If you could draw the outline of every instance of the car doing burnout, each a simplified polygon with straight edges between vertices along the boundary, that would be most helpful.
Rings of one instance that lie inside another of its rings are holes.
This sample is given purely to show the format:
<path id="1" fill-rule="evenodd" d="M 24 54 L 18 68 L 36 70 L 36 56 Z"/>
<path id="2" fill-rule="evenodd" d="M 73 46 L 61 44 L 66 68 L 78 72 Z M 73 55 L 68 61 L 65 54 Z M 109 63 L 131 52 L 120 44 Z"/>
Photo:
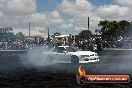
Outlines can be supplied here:
<path id="1" fill-rule="evenodd" d="M 57 63 L 75 63 L 73 64 L 78 63 L 86 63 L 99 61 L 99 57 L 97 53 L 90 51 L 84 51 L 76 50 L 75 48 L 68 46 L 57 46 L 55 47 L 49 51 L 45 53 L 42 54 L 46 54 L 46 57 L 48 58 L 46 58 L 49 63 L 54 63 L 52 62 Z"/>

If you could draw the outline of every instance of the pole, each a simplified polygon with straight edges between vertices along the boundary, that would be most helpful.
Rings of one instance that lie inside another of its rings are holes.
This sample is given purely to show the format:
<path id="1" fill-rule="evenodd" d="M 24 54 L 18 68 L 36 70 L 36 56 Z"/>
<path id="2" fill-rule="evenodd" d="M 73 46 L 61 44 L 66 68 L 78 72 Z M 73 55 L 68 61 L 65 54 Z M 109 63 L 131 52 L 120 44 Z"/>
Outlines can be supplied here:
<path id="1" fill-rule="evenodd" d="M 89 29 L 89 16 L 88 18 L 88 31 Z"/>
<path id="2" fill-rule="evenodd" d="M 48 30 L 48 43 L 50 43 L 50 37 L 49 32 L 49 28 L 47 28 Z"/>
<path id="3" fill-rule="evenodd" d="M 89 30 L 89 16 L 88 19 L 88 31 L 90 34 Z M 90 39 L 90 35 L 89 33 L 88 36 Z"/>
<path id="4" fill-rule="evenodd" d="M 29 38 L 30 36 L 30 27 L 31 23 L 29 23 Z"/>

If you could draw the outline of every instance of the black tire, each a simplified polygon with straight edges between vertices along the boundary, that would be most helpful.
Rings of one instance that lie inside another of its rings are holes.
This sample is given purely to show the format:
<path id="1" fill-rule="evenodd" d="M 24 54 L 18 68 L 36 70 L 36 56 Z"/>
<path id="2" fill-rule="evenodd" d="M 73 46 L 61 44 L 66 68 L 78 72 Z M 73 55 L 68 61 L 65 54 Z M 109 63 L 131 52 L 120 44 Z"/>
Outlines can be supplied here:
<path id="1" fill-rule="evenodd" d="M 47 56 L 46 61 L 48 64 L 54 63 L 53 62 L 53 58 L 51 56 Z"/>
<path id="2" fill-rule="evenodd" d="M 71 63 L 74 64 L 78 64 L 79 62 L 79 58 L 78 57 L 74 55 L 75 56 L 71 56 Z"/>

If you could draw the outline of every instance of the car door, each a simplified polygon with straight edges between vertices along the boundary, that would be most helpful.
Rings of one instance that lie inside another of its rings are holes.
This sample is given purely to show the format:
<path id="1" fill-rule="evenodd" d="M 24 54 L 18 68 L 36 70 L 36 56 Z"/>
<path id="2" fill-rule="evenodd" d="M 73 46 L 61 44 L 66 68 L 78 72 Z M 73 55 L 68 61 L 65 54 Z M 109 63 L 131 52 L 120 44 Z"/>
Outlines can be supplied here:
<path id="1" fill-rule="evenodd" d="M 65 62 L 66 52 L 67 52 L 65 48 L 63 47 L 58 47 L 57 50 L 55 57 L 57 62 L 61 63 Z"/>

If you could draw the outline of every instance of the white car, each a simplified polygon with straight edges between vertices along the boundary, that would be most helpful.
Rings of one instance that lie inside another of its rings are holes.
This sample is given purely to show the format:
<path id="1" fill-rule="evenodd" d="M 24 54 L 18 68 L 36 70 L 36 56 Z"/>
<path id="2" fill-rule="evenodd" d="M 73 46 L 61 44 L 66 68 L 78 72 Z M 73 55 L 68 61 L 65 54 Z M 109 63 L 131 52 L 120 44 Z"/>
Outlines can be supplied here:
<path id="1" fill-rule="evenodd" d="M 80 63 L 86 63 L 99 61 L 99 57 L 97 53 L 89 51 L 79 51 L 72 47 L 68 46 L 59 46 L 55 47 L 48 52 L 46 52 L 47 56 L 47 61 L 51 63 L 51 62 L 58 63 L 75 63 L 73 64 Z M 43 54 L 45 54 L 44 52 Z"/>

